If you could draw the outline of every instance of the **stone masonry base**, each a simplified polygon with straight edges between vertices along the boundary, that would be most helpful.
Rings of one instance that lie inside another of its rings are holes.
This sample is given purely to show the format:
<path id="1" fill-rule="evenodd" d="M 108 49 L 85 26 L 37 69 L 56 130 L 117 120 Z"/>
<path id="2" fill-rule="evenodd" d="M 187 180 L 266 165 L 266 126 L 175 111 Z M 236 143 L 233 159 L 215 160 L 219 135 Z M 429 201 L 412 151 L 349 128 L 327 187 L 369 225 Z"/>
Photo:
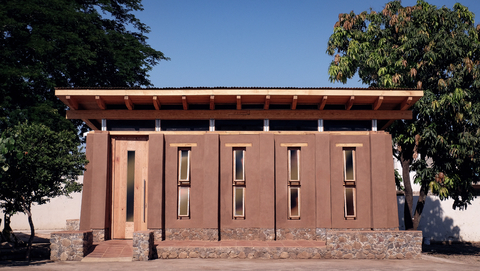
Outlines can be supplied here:
<path id="1" fill-rule="evenodd" d="M 85 255 L 89 252 L 93 242 L 93 236 L 92 231 L 65 231 L 61 232 L 55 232 L 51 233 L 50 244 L 50 259 L 56 261 L 81 261 Z"/>
<path id="2" fill-rule="evenodd" d="M 271 241 L 275 240 L 275 229 L 252 228 L 222 228 L 220 231 L 220 240 L 250 240 L 267 241 Z"/>
<path id="3" fill-rule="evenodd" d="M 213 241 L 217 241 L 218 239 L 218 229 L 200 229 L 202 228 L 195 229 L 193 228 L 185 229 L 181 228 L 183 229 L 167 229 L 165 232 L 165 240 L 192 240 Z"/>

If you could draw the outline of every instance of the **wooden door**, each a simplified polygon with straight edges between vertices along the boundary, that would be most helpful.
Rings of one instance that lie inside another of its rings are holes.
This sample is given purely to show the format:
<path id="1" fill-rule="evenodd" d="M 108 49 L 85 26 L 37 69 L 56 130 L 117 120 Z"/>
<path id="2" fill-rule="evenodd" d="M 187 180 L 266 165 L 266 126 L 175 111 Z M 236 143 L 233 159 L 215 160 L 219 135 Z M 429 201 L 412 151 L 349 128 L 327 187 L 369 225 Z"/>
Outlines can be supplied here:
<path id="1" fill-rule="evenodd" d="M 147 229 L 147 192 L 148 182 L 147 177 L 148 163 L 147 159 L 148 155 L 147 141 L 146 138 L 114 138 L 112 142 L 113 171 L 112 178 L 113 193 L 112 198 L 113 205 L 112 216 L 112 239 L 132 239 L 134 231 L 141 231 Z"/>

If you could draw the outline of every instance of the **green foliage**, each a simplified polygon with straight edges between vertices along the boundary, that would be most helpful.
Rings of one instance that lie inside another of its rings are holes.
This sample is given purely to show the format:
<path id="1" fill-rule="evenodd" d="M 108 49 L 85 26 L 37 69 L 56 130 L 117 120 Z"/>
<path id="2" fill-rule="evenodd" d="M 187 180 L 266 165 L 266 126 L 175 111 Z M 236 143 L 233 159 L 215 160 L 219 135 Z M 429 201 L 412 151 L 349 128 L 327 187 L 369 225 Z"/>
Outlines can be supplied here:
<path id="1" fill-rule="evenodd" d="M 0 0 L 0 60 L 0 130 L 5 130 L 12 111 L 29 109 L 43 104 L 51 107 L 64 116 L 65 105 L 54 96 L 54 87 L 128 87 L 151 86 L 147 72 L 161 60 L 167 60 L 163 53 L 148 46 L 145 34 L 149 32 L 149 28 L 138 20 L 131 12 L 142 10 L 141 0 L 102 0 L 98 1 L 84 0 Z M 76 129 L 82 123 L 78 122 L 71 129 Z"/>
<path id="2" fill-rule="evenodd" d="M 79 148 L 79 143 L 74 132 L 66 131 L 54 132 L 43 124 L 31 123 L 26 122 L 7 129 L 2 134 L 0 141 L 0 148 L 2 148 L 2 159 L 0 163 L 0 206 L 6 209 L 6 213 L 23 212 L 22 204 L 29 211 L 32 203 L 43 204 L 48 202 L 50 198 L 81 191 L 81 185 L 76 181 L 78 175 L 82 174 L 86 162 L 85 155 Z"/>
<path id="3" fill-rule="evenodd" d="M 389 129 L 393 137 L 396 157 L 410 157 L 410 170 L 416 171 L 415 182 L 420 184 L 422 189 L 429 190 L 444 199 L 449 198 L 454 199 L 453 207 L 466 208 L 473 198 L 472 184 L 479 182 L 480 162 L 480 45 L 479 36 L 480 26 L 474 27 L 474 14 L 457 2 L 452 10 L 446 7 L 439 8 L 424 1 L 418 1 L 415 6 L 403 7 L 398 0 L 386 4 L 381 12 L 369 12 L 341 14 L 328 43 L 327 53 L 335 57 L 329 68 L 330 80 L 344 83 L 357 72 L 363 83 L 373 87 L 385 87 L 420 88 L 424 90 L 424 96 L 413 108 L 413 120 L 398 121 Z M 441 173 L 446 176 L 441 180 L 435 176 Z"/>

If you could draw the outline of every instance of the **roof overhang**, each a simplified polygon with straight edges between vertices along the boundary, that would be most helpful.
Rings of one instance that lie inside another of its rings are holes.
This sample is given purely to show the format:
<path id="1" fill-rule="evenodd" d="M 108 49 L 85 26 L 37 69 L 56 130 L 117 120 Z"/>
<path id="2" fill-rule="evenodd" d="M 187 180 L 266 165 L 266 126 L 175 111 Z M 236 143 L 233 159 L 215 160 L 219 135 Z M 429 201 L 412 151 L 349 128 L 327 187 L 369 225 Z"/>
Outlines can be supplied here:
<path id="1" fill-rule="evenodd" d="M 297 120 L 319 119 L 334 120 L 369 120 L 374 119 L 383 120 L 379 127 L 390 125 L 393 120 L 402 119 L 412 119 L 412 112 L 408 109 L 423 96 L 423 91 L 414 89 L 382 89 L 360 88 L 224 88 L 144 88 L 122 89 L 114 88 L 110 89 L 102 88 L 57 88 L 55 95 L 68 107 L 67 118 L 72 119 L 83 119 L 91 129 L 98 130 L 102 119 L 130 120 L 163 119 L 272 119 Z M 224 105 L 230 105 L 229 109 L 218 109 Z M 195 105 L 203 105 L 202 109 L 194 109 Z M 248 109 L 249 105 L 258 105 L 253 109 Z M 171 110 L 172 105 L 181 110 Z M 275 109 L 278 105 L 282 105 L 281 109 Z M 335 105 L 335 110 L 329 108 Z M 304 109 L 306 105 L 310 109 Z"/>

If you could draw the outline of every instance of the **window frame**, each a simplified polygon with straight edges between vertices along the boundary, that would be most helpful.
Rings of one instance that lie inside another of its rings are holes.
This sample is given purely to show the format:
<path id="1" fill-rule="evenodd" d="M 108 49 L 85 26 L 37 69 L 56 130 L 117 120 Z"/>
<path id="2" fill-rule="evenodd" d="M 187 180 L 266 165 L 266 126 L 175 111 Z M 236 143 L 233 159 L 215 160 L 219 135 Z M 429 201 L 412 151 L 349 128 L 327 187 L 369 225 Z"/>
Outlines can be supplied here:
<path id="1" fill-rule="evenodd" d="M 292 185 L 300 185 L 301 175 L 301 167 L 300 169 L 301 163 L 301 148 L 299 147 L 288 147 L 287 150 L 288 156 L 287 160 L 288 159 L 287 163 L 288 163 L 287 169 L 288 171 L 287 175 L 289 184 Z M 291 151 L 296 151 L 297 153 L 297 176 L 298 176 L 297 180 L 293 180 L 291 179 L 292 173 L 292 162 Z"/>
<path id="2" fill-rule="evenodd" d="M 301 216 L 301 191 L 299 186 L 289 186 L 288 189 L 288 218 L 292 220 L 299 220 Z M 292 215 L 292 207 L 291 203 L 292 189 L 297 190 L 297 201 L 298 215 Z"/>
<path id="3" fill-rule="evenodd" d="M 246 190 L 244 186 L 234 186 L 233 189 L 233 211 L 233 218 L 236 219 L 241 218 L 245 218 L 245 192 Z M 237 215 L 236 212 L 236 196 L 237 190 L 241 190 L 242 192 L 242 213 L 241 215 Z"/>
<path id="4" fill-rule="evenodd" d="M 344 215 L 345 219 L 356 219 L 356 187 L 352 186 L 345 186 L 344 189 Z M 353 208 L 353 215 L 349 215 L 348 213 L 347 204 L 347 189 L 352 189 L 352 194 L 353 200 L 352 198 Z"/>
<path id="5" fill-rule="evenodd" d="M 177 217 L 181 219 L 184 218 L 189 218 L 190 216 L 190 186 L 178 186 L 177 190 L 178 200 L 177 213 Z M 181 192 L 179 192 L 183 189 L 187 189 L 187 214 L 181 214 Z"/>
<path id="6" fill-rule="evenodd" d="M 236 147 L 232 149 L 233 161 L 233 184 L 236 185 L 244 185 L 245 183 L 246 178 L 245 171 L 245 161 L 246 149 L 243 147 Z M 238 151 L 242 151 L 243 160 L 242 167 L 242 179 L 237 179 L 237 168 L 236 170 L 237 165 L 236 158 L 236 152 Z"/>
<path id="7" fill-rule="evenodd" d="M 179 185 L 186 185 L 190 184 L 190 178 L 191 162 L 190 164 L 191 156 L 191 149 L 182 147 L 183 148 L 178 148 L 178 163 L 177 165 L 178 169 L 178 173 L 177 180 Z M 188 154 L 187 159 L 187 178 L 185 179 L 181 179 L 182 171 L 182 153 L 183 151 L 187 151 Z"/>
<path id="8" fill-rule="evenodd" d="M 354 147 L 345 147 L 342 149 L 343 157 L 343 176 L 344 184 L 347 185 L 355 185 L 356 183 L 356 158 L 355 160 L 356 152 L 356 148 Z M 347 179 L 347 168 L 346 151 L 351 151 L 352 153 L 352 169 L 353 179 Z"/>

